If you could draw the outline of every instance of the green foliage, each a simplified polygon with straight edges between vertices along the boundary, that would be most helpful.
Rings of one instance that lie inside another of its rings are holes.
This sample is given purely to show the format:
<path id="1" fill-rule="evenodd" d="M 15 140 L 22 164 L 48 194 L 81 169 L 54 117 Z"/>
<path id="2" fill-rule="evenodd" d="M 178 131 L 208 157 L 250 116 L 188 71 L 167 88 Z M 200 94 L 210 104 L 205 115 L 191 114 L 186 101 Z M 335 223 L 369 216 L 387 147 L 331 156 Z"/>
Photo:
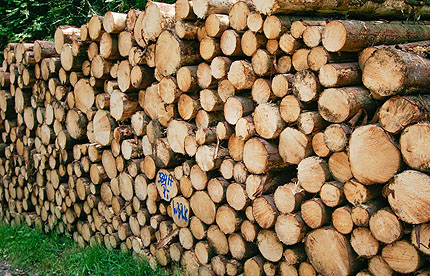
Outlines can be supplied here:
<path id="1" fill-rule="evenodd" d="M 146 4 L 146 0 L 2 0 L 0 7 L 0 50 L 4 49 L 9 42 L 32 41 L 39 39 L 52 40 L 56 28 L 60 25 L 70 25 L 79 27 L 84 23 L 88 22 L 89 18 L 95 14 L 103 16 L 107 11 L 126 12 L 131 8 L 143 10 Z M 165 0 L 161 2 L 174 3 L 174 0 Z"/>
<path id="2" fill-rule="evenodd" d="M 118 250 L 114 250 L 110 251 L 103 247 L 87 247 L 83 249 L 78 247 L 70 237 L 47 234 L 25 226 L 13 227 L 7 224 L 0 222 L 0 257 L 6 260 L 12 267 L 26 271 L 30 271 L 30 275 L 68 275 L 72 276 L 83 275 L 112 275 L 137 276 L 148 275 L 165 276 L 170 275 L 159 267 L 155 271 L 151 269 L 146 259 L 133 257 L 130 253 L 123 253 Z"/>

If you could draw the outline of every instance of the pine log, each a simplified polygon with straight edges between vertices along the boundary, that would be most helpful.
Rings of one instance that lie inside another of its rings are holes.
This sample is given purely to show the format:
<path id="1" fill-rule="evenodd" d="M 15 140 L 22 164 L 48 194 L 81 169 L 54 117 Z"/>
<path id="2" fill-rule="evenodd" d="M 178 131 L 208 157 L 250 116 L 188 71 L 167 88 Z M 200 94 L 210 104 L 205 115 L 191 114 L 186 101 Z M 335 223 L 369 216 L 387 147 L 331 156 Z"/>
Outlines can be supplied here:
<path id="1" fill-rule="evenodd" d="M 313 229 L 319 228 L 329 223 L 330 219 L 330 211 L 328 207 L 324 204 L 320 198 L 313 198 L 315 199 L 308 200 L 302 203 L 301 208 L 301 214 L 304 221 L 307 225 Z"/>
<path id="2" fill-rule="evenodd" d="M 324 119 L 330 122 L 335 123 L 343 122 L 352 117 L 359 112 L 365 111 L 367 114 L 371 114 L 376 108 L 376 102 L 371 97 L 369 91 L 361 87 L 343 87 L 345 88 L 331 89 L 327 89 L 319 96 L 318 105 L 319 112 Z"/>
<path id="3" fill-rule="evenodd" d="M 294 75 L 294 78 L 292 83 L 293 87 L 293 92 L 298 98 L 300 100 L 307 103 L 313 101 L 317 100 L 319 93 L 321 90 L 321 86 L 317 77 L 314 73 L 309 70 L 302 70 Z"/>
<path id="4" fill-rule="evenodd" d="M 334 152 L 330 157 L 328 163 L 330 172 L 335 179 L 343 183 L 347 182 L 348 181 L 353 177 L 350 166 L 349 158 L 347 153 L 345 152 Z"/>
<path id="5" fill-rule="evenodd" d="M 277 262 L 282 258 L 283 248 L 282 244 L 279 240 L 275 232 L 271 230 L 264 229 L 259 232 L 257 238 L 257 244 L 260 252 L 263 256 L 263 257 L 269 261 L 273 262 Z"/>
<path id="6" fill-rule="evenodd" d="M 255 74 L 250 63 L 244 60 L 238 60 L 234 62 L 233 62 L 230 68 L 228 75 L 228 80 L 232 83 L 235 88 L 240 90 L 253 88 L 252 87 L 252 86 L 256 78 Z"/>
<path id="7" fill-rule="evenodd" d="M 252 100 L 251 99 L 239 96 L 233 96 L 228 98 L 224 105 L 224 116 L 227 122 L 233 125 L 235 125 L 240 118 L 250 114 L 254 109 L 254 104 Z"/>
<path id="8" fill-rule="evenodd" d="M 191 65 L 197 63 L 200 59 L 199 51 L 197 50 L 199 46 L 198 44 L 194 43 L 194 41 L 181 41 L 174 35 L 168 31 L 163 31 L 158 38 L 157 42 L 157 46 L 155 52 L 155 61 L 156 67 L 160 73 L 164 76 L 170 75 L 174 73 L 182 66 L 187 65 Z"/>
<path id="9" fill-rule="evenodd" d="M 402 154 L 403 159 L 407 165 L 413 169 L 416 169 L 422 171 L 427 172 L 429 171 L 428 162 L 428 152 L 426 148 L 422 148 L 422 145 L 426 145 L 427 133 L 430 126 L 426 123 L 420 123 L 408 127 L 404 129 L 400 138 L 400 146 Z M 417 140 L 419 141 L 417 144 Z"/>
<path id="10" fill-rule="evenodd" d="M 126 26 L 126 22 L 127 14 L 108 11 L 104 16 L 103 19 L 103 26 L 104 30 L 108 33 L 119 33 L 124 30 L 125 30 Z"/>
<path id="11" fill-rule="evenodd" d="M 388 208 L 384 208 L 379 210 L 370 217 L 369 224 L 369 228 L 372 234 L 377 240 L 382 242 L 388 244 L 392 243 L 401 238 L 403 234 L 403 226 L 400 221 L 394 213 Z"/>
<path id="12" fill-rule="evenodd" d="M 423 264 L 423 260 L 416 248 L 407 241 L 401 240 L 385 246 L 382 250 L 381 256 L 394 271 L 402 273 L 412 273 L 418 269 Z"/>
<path id="13" fill-rule="evenodd" d="M 355 129 L 351 136 L 349 150 L 349 157 L 351 165 L 351 170 L 354 177 L 363 184 L 368 185 L 387 182 L 400 169 L 400 153 L 396 146 L 393 143 L 390 137 L 385 133 L 383 129 L 375 125 L 368 125 Z"/>
<path id="14" fill-rule="evenodd" d="M 196 19 L 196 15 L 194 14 L 193 7 L 193 2 L 189 0 L 177 0 L 175 4 L 175 16 L 177 20 L 189 20 Z"/>
<path id="15" fill-rule="evenodd" d="M 274 193 L 274 201 L 277 208 L 282 214 L 288 213 L 292 213 L 298 210 L 302 202 L 305 197 L 305 191 L 297 185 L 293 183 L 289 183 L 282 186 L 277 187 Z"/>
<path id="16" fill-rule="evenodd" d="M 283 158 L 284 162 L 292 164 L 298 164 L 307 156 L 311 154 L 311 142 L 310 137 L 295 129 L 290 127 L 287 127 L 281 132 L 279 142 L 279 155 Z"/>
<path id="17" fill-rule="evenodd" d="M 427 175 L 421 172 L 412 170 L 408 170 L 394 176 L 394 181 L 387 186 L 384 192 L 393 211 L 401 220 L 407 223 L 414 224 L 427 223 L 430 219 L 427 209 L 428 201 L 424 199 L 427 197 L 429 180 Z"/>
<path id="18" fill-rule="evenodd" d="M 328 52 L 323 46 L 319 46 L 311 49 L 309 53 L 307 58 L 308 64 L 310 69 L 314 71 L 318 71 L 325 65 L 329 63 L 349 62 L 356 61 L 357 57 L 356 53 L 352 52 Z"/>
<path id="19" fill-rule="evenodd" d="M 317 272 L 324 274 L 339 275 L 348 275 L 359 269 L 359 260 L 356 259 L 354 254 L 346 237 L 342 235 L 332 228 L 323 228 L 315 230 L 308 235 L 306 239 L 305 246 L 306 252 L 311 263 Z"/>
<path id="20" fill-rule="evenodd" d="M 367 60 L 363 70 L 363 84 L 371 91 L 373 96 L 377 98 L 381 98 L 401 93 L 406 94 L 413 93 L 424 89 L 429 78 L 428 69 L 430 65 L 430 61 L 415 54 L 391 48 L 384 48 L 379 50 L 378 50 Z"/>
<path id="21" fill-rule="evenodd" d="M 193 0 L 192 3 L 193 10 L 195 14 L 196 14 L 198 18 L 204 19 L 211 14 L 228 14 L 230 10 L 231 7 L 237 2 L 239 1 L 235 0 L 229 0 L 225 1 L 215 0 Z"/>
<path id="22" fill-rule="evenodd" d="M 113 138 L 113 129 L 116 127 L 116 123 L 108 111 L 102 110 L 98 110 L 94 116 L 93 123 L 96 142 L 103 146 L 109 145 L 111 142 Z"/>
<path id="23" fill-rule="evenodd" d="M 372 45 L 390 44 L 394 44 L 417 41 L 428 40 L 427 34 L 428 32 L 426 25 L 404 24 L 396 22 L 394 23 L 384 23 L 376 21 L 340 21 L 330 21 L 325 27 L 322 34 L 322 42 L 324 47 L 330 52 L 347 51 L 358 51 Z"/>

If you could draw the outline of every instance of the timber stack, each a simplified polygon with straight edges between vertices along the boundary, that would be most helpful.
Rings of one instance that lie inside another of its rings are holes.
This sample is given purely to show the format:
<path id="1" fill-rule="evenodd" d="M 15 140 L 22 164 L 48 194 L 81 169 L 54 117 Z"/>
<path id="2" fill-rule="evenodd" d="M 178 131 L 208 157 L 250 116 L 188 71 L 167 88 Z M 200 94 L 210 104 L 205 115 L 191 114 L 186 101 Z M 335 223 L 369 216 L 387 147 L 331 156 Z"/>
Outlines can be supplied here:
<path id="1" fill-rule="evenodd" d="M 403 274 L 429 275 L 430 218 L 430 97 L 426 95 L 430 84 L 430 21 L 430 6 L 427 1 L 385 0 L 381 1 L 199 0 L 178 0 L 174 5 L 149 1 L 144 11 L 131 10 L 126 14 L 112 12 L 94 16 L 82 26 L 58 26 L 53 41 L 36 41 L 29 43 L 10 43 L 5 50 L 0 75 L 0 176 L 1 215 L 6 222 L 27 224 L 49 232 L 70 233 L 80 246 L 101 244 L 143 256 L 167 268 L 178 263 L 188 275 L 385 275 Z"/>

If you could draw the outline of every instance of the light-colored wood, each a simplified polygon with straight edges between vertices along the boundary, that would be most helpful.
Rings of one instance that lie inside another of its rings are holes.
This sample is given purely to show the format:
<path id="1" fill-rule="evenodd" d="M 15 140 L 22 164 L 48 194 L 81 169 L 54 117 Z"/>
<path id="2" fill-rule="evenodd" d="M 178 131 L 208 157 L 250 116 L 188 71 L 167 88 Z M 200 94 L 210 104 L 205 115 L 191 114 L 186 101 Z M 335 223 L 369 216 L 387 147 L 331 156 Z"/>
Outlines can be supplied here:
<path id="1" fill-rule="evenodd" d="M 324 274 L 341 275 L 347 275 L 357 270 L 359 262 L 355 258 L 354 254 L 347 239 L 335 230 L 331 228 L 324 228 L 315 230 L 308 235 L 305 244 L 305 249 L 311 263 L 317 272 Z"/>
<path id="2" fill-rule="evenodd" d="M 400 153 L 396 146 L 393 143 L 390 137 L 385 133 L 383 129 L 375 125 L 367 125 L 356 129 L 351 136 L 349 148 L 349 157 L 351 166 L 351 170 L 354 177 L 363 184 L 368 185 L 376 183 L 384 183 L 394 176 L 394 174 L 400 169 Z"/>

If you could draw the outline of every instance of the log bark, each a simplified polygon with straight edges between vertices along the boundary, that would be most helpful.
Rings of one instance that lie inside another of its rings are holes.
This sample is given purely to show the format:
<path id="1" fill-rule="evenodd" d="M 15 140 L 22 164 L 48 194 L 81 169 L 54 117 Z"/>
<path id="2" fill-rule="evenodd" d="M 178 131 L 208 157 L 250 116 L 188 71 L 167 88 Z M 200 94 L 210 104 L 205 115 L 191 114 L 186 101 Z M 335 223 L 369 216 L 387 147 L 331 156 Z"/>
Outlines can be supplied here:
<path id="1" fill-rule="evenodd" d="M 369 46 L 385 44 L 394 44 L 417 41 L 428 40 L 428 26 L 411 24 L 391 23 L 383 23 L 376 21 L 340 21 L 330 21 L 325 27 L 322 34 L 322 41 L 323 45 L 329 52 L 348 51 L 359 51 Z"/>

